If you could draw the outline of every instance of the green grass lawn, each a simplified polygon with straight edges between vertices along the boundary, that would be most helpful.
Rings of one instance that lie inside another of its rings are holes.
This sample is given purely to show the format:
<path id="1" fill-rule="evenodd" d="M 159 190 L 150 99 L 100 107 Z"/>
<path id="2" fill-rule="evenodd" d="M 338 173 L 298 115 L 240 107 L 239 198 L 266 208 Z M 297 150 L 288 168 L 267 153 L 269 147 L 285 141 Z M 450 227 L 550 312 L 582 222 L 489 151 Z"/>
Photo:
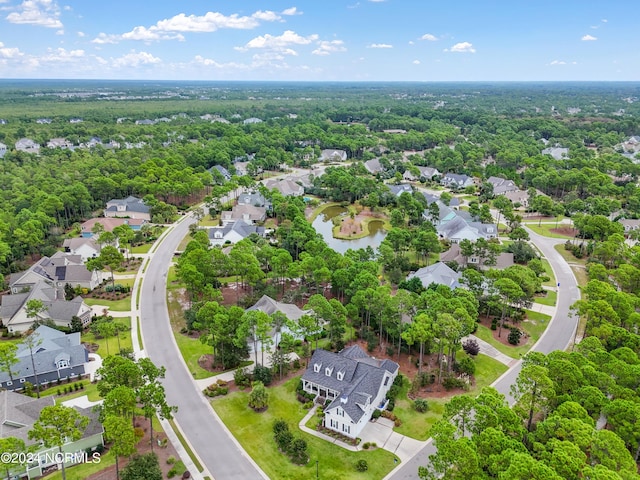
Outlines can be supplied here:
<path id="1" fill-rule="evenodd" d="M 539 227 L 537 223 L 529 223 L 525 225 L 536 233 L 543 236 L 554 238 L 559 238 L 570 239 L 574 238 L 573 236 L 565 235 L 553 232 L 550 231 L 556 228 L 555 222 L 552 224 L 548 224 L 542 223 Z"/>
<path id="2" fill-rule="evenodd" d="M 499 351 L 513 358 L 517 359 L 526 354 L 537 341 L 545 330 L 551 317 L 542 313 L 526 310 L 527 314 L 527 319 L 520 323 L 518 327 L 530 336 L 525 344 L 515 347 L 509 345 L 505 345 L 493 338 L 493 331 L 483 325 L 478 325 L 478 329 L 475 334 L 479 338 L 494 346 Z M 509 331 L 504 328 L 502 334 L 507 338 Z"/>
<path id="3" fill-rule="evenodd" d="M 86 304 L 90 306 L 97 305 L 101 305 L 106 307 L 112 311 L 130 311 L 131 307 L 131 298 L 132 297 L 128 296 L 119 300 L 109 300 L 98 298 L 85 298 L 84 300 Z"/>
<path id="4" fill-rule="evenodd" d="M 216 227 L 220 225 L 219 218 L 220 217 L 213 217 L 210 215 L 205 215 L 205 217 L 199 222 L 199 226 L 206 227 Z"/>
<path id="5" fill-rule="evenodd" d="M 46 396 L 55 395 L 56 403 L 60 403 L 68 400 L 87 395 L 90 401 L 96 401 L 100 399 L 97 389 L 97 385 L 95 383 L 91 383 L 88 378 L 70 383 L 62 382 L 61 385 L 54 384 L 48 388 L 40 392 L 41 397 Z M 78 390 L 66 395 L 58 396 L 57 395 L 59 389 L 63 393 L 65 387 L 73 387 L 73 384 L 82 383 L 84 387 L 82 390 Z"/>
<path id="6" fill-rule="evenodd" d="M 420 440 L 425 440 L 429 438 L 430 430 L 434 423 L 441 418 L 444 410 L 444 406 L 450 398 L 426 398 L 430 409 L 424 413 L 417 412 L 413 407 L 413 401 L 406 397 L 410 387 L 410 383 L 406 378 L 393 411 L 402 421 L 402 425 L 393 429 L 399 433 Z M 507 366 L 485 355 L 481 354 L 474 358 L 476 365 L 475 383 L 468 393 L 477 394 L 484 387 L 490 385 L 507 370 Z M 459 355 L 459 360 L 463 355 Z"/>
<path id="7" fill-rule="evenodd" d="M 98 338 L 92 333 L 89 330 L 82 334 L 82 342 L 94 343 L 99 346 L 96 352 L 99 355 L 104 358 L 109 354 L 113 355 L 118 353 L 120 349 L 127 349 L 132 350 L 131 327 L 131 317 L 115 317 L 114 321 L 119 322 L 126 325 L 127 329 L 119 333 L 119 340 L 115 336 L 108 339 L 102 338 Z"/>
<path id="8" fill-rule="evenodd" d="M 545 258 L 541 258 L 541 261 L 543 266 L 545 270 L 545 274 L 549 277 L 549 281 L 543 282 L 543 285 L 548 286 L 555 286 L 556 284 L 555 276 L 551 267 L 549 263 Z"/>
<path id="9" fill-rule="evenodd" d="M 554 290 L 545 290 L 546 294 L 547 295 L 543 296 L 535 297 L 534 301 L 539 304 L 551 306 L 555 306 L 557 301 L 557 292 Z"/>
<path id="10" fill-rule="evenodd" d="M 109 451 L 102 454 L 99 463 L 88 463 L 65 468 L 67 480 L 84 480 L 88 477 L 110 466 L 115 464 L 115 458 L 112 452 Z M 47 480 L 62 480 L 62 471 L 57 471 L 43 478 Z"/>
<path id="11" fill-rule="evenodd" d="M 115 281 L 116 285 L 120 285 L 132 287 L 135 281 L 135 278 L 116 278 Z"/>
<path id="12" fill-rule="evenodd" d="M 307 412 L 295 398 L 295 390 L 299 377 L 295 377 L 278 387 L 268 388 L 270 396 L 268 410 L 262 413 L 256 413 L 247 406 L 249 392 L 236 392 L 225 397 L 220 397 L 212 401 L 212 406 L 235 437 L 247 452 L 265 472 L 269 478 L 276 478 L 280 480 L 307 479 L 314 478 L 316 474 L 316 459 L 318 463 L 319 478 L 340 480 L 345 479 L 381 479 L 395 467 L 393 454 L 382 449 L 366 450 L 355 452 L 350 451 L 299 430 L 298 424 Z M 279 452 L 273 438 L 272 427 L 274 419 L 283 418 L 288 424 L 294 436 L 303 438 L 308 444 L 309 461 L 307 465 L 299 466 L 292 464 L 286 456 Z M 355 470 L 355 463 L 364 458 L 368 463 L 369 471 L 360 473 Z"/>
<path id="13" fill-rule="evenodd" d="M 139 254 L 143 254 L 148 253 L 151 248 L 153 244 L 154 243 L 147 243 L 140 245 L 133 247 L 132 247 L 130 252 L 132 255 Z"/>
<path id="14" fill-rule="evenodd" d="M 564 258 L 566 262 L 570 264 L 574 264 L 584 266 L 586 266 L 587 261 L 586 257 L 581 259 L 577 258 L 569 251 L 564 248 L 564 244 L 559 244 L 554 247 L 559 254 Z"/>

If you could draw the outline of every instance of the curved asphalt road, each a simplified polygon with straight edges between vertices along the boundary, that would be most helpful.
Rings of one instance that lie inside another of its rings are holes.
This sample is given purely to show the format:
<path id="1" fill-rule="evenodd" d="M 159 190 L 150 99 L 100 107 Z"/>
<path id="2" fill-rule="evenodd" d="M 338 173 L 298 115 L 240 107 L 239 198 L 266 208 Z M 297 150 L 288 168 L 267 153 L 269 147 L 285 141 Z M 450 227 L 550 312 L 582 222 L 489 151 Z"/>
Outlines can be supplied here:
<path id="1" fill-rule="evenodd" d="M 175 250 L 188 231 L 189 225 L 195 221 L 190 215 L 178 223 L 159 244 L 149 261 L 141 288 L 140 305 L 140 314 L 142 334 L 147 355 L 156 364 L 166 366 L 166 377 L 163 383 L 165 387 L 168 404 L 178 406 L 178 411 L 175 416 L 188 441 L 213 477 L 218 480 L 249 480 L 267 478 L 241 448 L 226 429 L 197 387 L 183 361 L 172 334 L 166 303 L 166 282 L 168 269 Z"/>
<path id="2" fill-rule="evenodd" d="M 565 241 L 541 236 L 527 229 L 533 244 L 539 249 L 549 262 L 554 272 L 556 280 L 559 284 L 556 312 L 547 329 L 531 350 L 546 353 L 556 350 L 563 350 L 573 341 L 578 323 L 578 318 L 572 318 L 569 311 L 571 305 L 581 298 L 576 279 L 570 267 L 561 255 L 555 250 L 554 246 Z M 385 478 L 391 480 L 418 480 L 418 467 L 427 465 L 429 456 L 437 451 L 430 439 L 422 449 L 409 461 L 400 466 Z M 499 392 L 505 395 L 510 404 L 514 402 L 510 394 L 510 388 L 515 381 L 521 369 L 520 361 L 497 380 L 493 385 Z"/>

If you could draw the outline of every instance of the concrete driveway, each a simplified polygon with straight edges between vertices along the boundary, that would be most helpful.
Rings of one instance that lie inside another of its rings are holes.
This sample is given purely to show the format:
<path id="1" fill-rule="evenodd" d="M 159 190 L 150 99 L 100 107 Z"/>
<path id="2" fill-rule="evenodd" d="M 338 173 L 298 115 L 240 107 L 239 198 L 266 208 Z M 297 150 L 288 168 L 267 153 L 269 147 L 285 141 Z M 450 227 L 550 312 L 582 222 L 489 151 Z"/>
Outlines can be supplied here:
<path id="1" fill-rule="evenodd" d="M 425 443 L 402 435 L 393 431 L 394 421 L 381 417 L 374 421 L 367 423 L 360 435 L 362 441 L 360 445 L 366 442 L 375 443 L 377 447 L 382 448 L 396 455 L 403 462 L 408 460 L 414 456 L 418 451 L 424 447 Z"/>

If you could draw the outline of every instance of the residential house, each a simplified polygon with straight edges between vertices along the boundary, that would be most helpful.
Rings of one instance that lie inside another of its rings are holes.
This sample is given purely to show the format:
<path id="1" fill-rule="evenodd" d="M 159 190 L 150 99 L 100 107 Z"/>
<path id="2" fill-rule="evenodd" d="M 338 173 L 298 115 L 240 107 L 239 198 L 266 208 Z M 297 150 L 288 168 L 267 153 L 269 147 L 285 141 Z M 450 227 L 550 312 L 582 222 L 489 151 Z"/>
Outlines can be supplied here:
<path id="1" fill-rule="evenodd" d="M 423 217 L 437 227 L 437 226 L 442 225 L 456 218 L 457 216 L 457 211 L 453 208 L 444 204 L 439 198 L 424 192 L 424 195 L 427 200 L 429 207 L 434 201 L 438 207 L 437 215 L 429 208 L 425 209 L 423 213 Z"/>
<path id="2" fill-rule="evenodd" d="M 392 195 L 396 197 L 400 197 L 403 193 L 407 193 L 412 194 L 413 190 L 412 186 L 408 184 L 400 184 L 398 185 L 387 185 Z"/>
<path id="3" fill-rule="evenodd" d="M 426 192 L 422 192 L 426 200 L 428 205 L 435 201 L 444 206 L 452 208 L 456 208 L 460 206 L 460 199 L 457 197 L 452 197 L 446 206 L 440 199 L 440 197 Z"/>
<path id="4" fill-rule="evenodd" d="M 319 161 L 324 162 L 339 162 L 347 160 L 347 152 L 343 150 L 335 149 L 325 149 L 321 151 Z"/>
<path id="5" fill-rule="evenodd" d="M 69 123 L 74 124 L 83 123 L 83 119 L 81 118 L 71 118 L 69 121 Z"/>
<path id="6" fill-rule="evenodd" d="M 514 265 L 514 258 L 513 253 L 503 252 L 497 255 L 495 265 L 485 266 L 481 258 L 475 257 L 477 256 L 466 257 L 461 254 L 459 244 L 452 244 L 449 250 L 440 254 L 440 262 L 454 262 L 462 267 L 466 267 L 470 265 L 474 265 L 483 268 L 492 268 L 502 270 L 511 266 Z"/>
<path id="7" fill-rule="evenodd" d="M 0 142 L 0 158 L 3 158 L 5 155 L 7 151 L 7 146 L 4 144 Z"/>
<path id="8" fill-rule="evenodd" d="M 98 286 L 102 280 L 100 274 L 95 271 L 89 271 L 85 265 L 80 255 L 76 255 L 59 251 L 50 257 L 43 257 L 26 271 L 15 273 L 10 275 L 9 286 L 13 293 L 18 293 L 28 290 L 40 281 L 45 281 L 51 286 L 58 287 L 62 287 L 67 283 L 74 287 L 79 286 L 88 290 L 92 290 Z"/>
<path id="9" fill-rule="evenodd" d="M 458 243 L 465 239 L 474 242 L 481 238 L 488 240 L 497 237 L 498 233 L 496 224 L 486 224 L 479 222 L 471 221 L 466 212 L 457 212 L 455 218 L 445 223 L 441 223 L 436 226 L 436 230 L 440 237 L 454 243 Z"/>
<path id="10" fill-rule="evenodd" d="M 81 334 L 77 332 L 68 334 L 41 324 L 29 337 L 33 341 L 33 365 L 31 359 L 31 352 L 26 343 L 19 343 L 16 355 L 18 361 L 12 368 L 12 375 L 5 371 L 0 371 L 0 387 L 11 391 L 23 388 L 26 381 L 36 385 L 35 376 L 33 370 L 34 363 L 39 384 L 44 386 L 48 384 L 69 378 L 79 377 L 85 374 L 85 365 L 89 360 L 87 351 L 81 341 Z"/>
<path id="11" fill-rule="evenodd" d="M 364 166 L 366 170 L 370 173 L 374 175 L 378 173 L 381 173 L 385 171 L 385 169 L 378 158 L 375 158 L 364 162 Z"/>
<path id="12" fill-rule="evenodd" d="M 300 185 L 304 188 L 311 188 L 313 185 L 313 180 L 323 175 L 325 171 L 318 169 L 315 170 L 302 172 L 288 176 L 285 179 L 293 182 Z"/>
<path id="13" fill-rule="evenodd" d="M 234 222 L 238 220 L 242 220 L 249 225 L 252 225 L 257 222 L 262 224 L 266 219 L 266 207 L 258 207 L 251 205 L 235 205 L 231 211 L 223 211 L 221 214 L 221 218 L 223 225 L 226 225 Z"/>
<path id="14" fill-rule="evenodd" d="M 271 205 L 269 201 L 260 193 L 256 192 L 250 192 L 246 193 L 243 193 L 238 196 L 237 203 L 239 205 L 252 205 L 252 206 L 269 208 Z"/>
<path id="15" fill-rule="evenodd" d="M 47 143 L 47 147 L 53 149 L 57 148 L 66 149 L 73 149 L 73 143 L 69 141 L 64 138 L 51 138 Z"/>
<path id="16" fill-rule="evenodd" d="M 458 273 L 442 262 L 438 262 L 429 266 L 421 268 L 415 272 L 411 273 L 407 276 L 407 280 L 411 280 L 413 278 L 418 278 L 426 289 L 433 283 L 447 286 L 453 289 L 459 286 L 459 281 L 461 277 L 461 273 Z"/>
<path id="17" fill-rule="evenodd" d="M 242 220 L 237 220 L 220 227 L 214 227 L 207 229 L 211 246 L 217 245 L 234 244 L 246 238 L 253 233 L 265 237 L 265 228 L 259 226 L 251 225 Z"/>
<path id="18" fill-rule="evenodd" d="M 216 170 L 222 177 L 224 182 L 230 181 L 232 176 L 231 174 L 226 168 L 220 165 L 215 165 L 208 170 L 213 174 L 213 171 Z M 214 178 L 215 180 L 215 175 Z"/>
<path id="19" fill-rule="evenodd" d="M 15 150 L 20 151 L 27 153 L 31 153 L 38 154 L 40 150 L 40 145 L 31 139 L 27 138 L 20 138 L 15 144 Z"/>
<path id="20" fill-rule="evenodd" d="M 272 315 L 277 312 L 283 314 L 290 322 L 295 323 L 304 315 L 312 314 L 312 312 L 300 309 L 297 305 L 279 302 L 264 294 L 253 306 L 248 308 L 247 311 L 260 311 L 268 315 Z M 302 336 L 294 332 L 292 329 L 285 325 L 279 330 L 272 328 L 270 333 L 271 343 L 274 348 L 278 346 L 282 334 L 286 333 L 297 339 L 302 339 Z M 249 342 L 249 350 L 253 354 L 254 343 L 252 337 Z M 262 344 L 258 340 L 256 343 L 258 353 L 262 350 Z"/>
<path id="21" fill-rule="evenodd" d="M 463 189 L 469 186 L 473 186 L 474 182 L 473 178 L 468 176 L 469 175 L 462 174 L 446 173 L 441 179 L 440 183 L 444 186 L 449 188 L 456 189 Z"/>
<path id="22" fill-rule="evenodd" d="M 29 464 L 25 462 L 14 462 L 9 470 L 9 475 L 11 479 L 24 478 L 33 479 L 40 478 L 53 469 L 60 468 L 56 461 L 56 455 L 59 451 L 57 447 L 36 447 L 36 441 L 29 438 L 28 433 L 39 418 L 43 408 L 55 405 L 55 399 L 51 396 L 46 396 L 38 399 L 3 389 L 0 393 L 0 438 L 14 437 L 24 441 L 27 446 L 36 449 L 32 455 L 40 460 Z M 89 422 L 80 439 L 66 444 L 62 446 L 62 452 L 72 454 L 65 457 L 65 467 L 71 466 L 82 460 L 84 451 L 93 451 L 104 445 L 104 430 L 98 418 L 98 413 L 91 408 L 81 408 L 74 405 L 75 410 L 82 415 L 89 418 Z"/>
<path id="23" fill-rule="evenodd" d="M 504 193 L 505 197 L 512 201 L 515 205 L 517 202 L 520 206 L 524 208 L 528 208 L 529 202 L 529 195 L 527 191 L 522 190 L 512 191 Z"/>
<path id="24" fill-rule="evenodd" d="M 36 123 L 41 124 L 51 124 L 52 122 L 52 120 L 48 118 L 41 118 L 36 120 Z"/>
<path id="25" fill-rule="evenodd" d="M 81 237 L 88 238 L 94 236 L 93 230 L 94 226 L 98 223 L 102 225 L 105 231 L 111 232 L 116 227 L 124 224 L 129 225 L 130 228 L 135 231 L 139 231 L 144 224 L 148 223 L 146 219 L 134 218 L 104 217 L 100 217 L 98 218 L 93 218 L 81 224 Z"/>
<path id="26" fill-rule="evenodd" d="M 245 119 L 243 122 L 244 125 L 254 124 L 261 123 L 264 121 L 260 119 L 255 117 L 252 117 Z"/>
<path id="27" fill-rule="evenodd" d="M 270 179 L 265 182 L 265 186 L 270 190 L 275 189 L 279 191 L 283 196 L 300 196 L 304 195 L 304 187 L 293 181 L 284 179 Z"/>
<path id="28" fill-rule="evenodd" d="M 557 146 L 553 146 L 555 147 L 550 147 L 543 149 L 541 153 L 544 155 L 549 155 L 555 159 L 560 160 L 566 158 L 568 158 L 569 150 L 568 148 Z"/>
<path id="29" fill-rule="evenodd" d="M 87 260 L 99 256 L 101 250 L 100 246 L 94 238 L 78 237 L 64 239 L 63 245 L 64 251 L 73 255 L 81 256 L 82 262 L 86 263 Z"/>
<path id="30" fill-rule="evenodd" d="M 130 196 L 124 199 L 113 199 L 107 202 L 104 214 L 105 217 L 127 217 L 137 219 L 142 219 L 147 221 L 151 221 L 150 207 L 145 204 L 143 200 L 133 196 Z"/>
<path id="31" fill-rule="evenodd" d="M 440 172 L 436 168 L 430 167 L 419 166 L 415 168 L 417 168 L 419 172 L 418 176 L 414 175 L 408 168 L 403 174 L 403 179 L 408 181 L 427 180 L 431 180 L 433 177 L 440 176 Z"/>
<path id="32" fill-rule="evenodd" d="M 499 177 L 492 176 L 485 180 L 493 186 L 493 191 L 494 195 L 503 195 L 509 192 L 516 192 L 520 190 L 513 180 L 503 178 Z"/>
<path id="33" fill-rule="evenodd" d="M 326 400 L 332 401 L 324 410 L 323 425 L 352 439 L 358 437 L 376 409 L 385 409 L 387 402 L 386 395 L 393 384 L 399 370 L 399 365 L 391 360 L 370 358 L 357 344 L 335 353 L 320 349 L 315 351 L 302 378 L 303 388 L 306 392 L 317 395 L 317 401 L 322 404 Z"/>
<path id="34" fill-rule="evenodd" d="M 627 234 L 633 231 L 640 229 L 640 219 L 622 219 L 618 221 L 622 226 L 623 224 L 625 234 Z"/>
<path id="35" fill-rule="evenodd" d="M 79 317 L 84 327 L 90 323 L 92 314 L 91 308 L 85 304 L 82 297 L 77 296 L 71 300 L 66 301 L 64 288 L 60 286 L 53 286 L 44 281 L 40 281 L 24 293 L 14 293 L 2 296 L 0 300 L 0 318 L 3 325 L 7 328 L 9 333 L 23 333 L 29 330 L 36 321 L 43 322 L 52 321 L 56 326 L 69 327 L 74 316 Z M 37 300 L 42 303 L 44 309 L 32 317 L 28 317 L 27 306 L 30 300 Z"/>
<path id="36" fill-rule="evenodd" d="M 1 119 L 0 117 L 0 125 L 4 125 L 8 124 L 8 121 L 5 119 Z"/>
<path id="37" fill-rule="evenodd" d="M 153 120 L 147 119 L 144 119 L 140 120 L 136 120 L 135 123 L 137 125 L 154 125 L 156 122 Z"/>

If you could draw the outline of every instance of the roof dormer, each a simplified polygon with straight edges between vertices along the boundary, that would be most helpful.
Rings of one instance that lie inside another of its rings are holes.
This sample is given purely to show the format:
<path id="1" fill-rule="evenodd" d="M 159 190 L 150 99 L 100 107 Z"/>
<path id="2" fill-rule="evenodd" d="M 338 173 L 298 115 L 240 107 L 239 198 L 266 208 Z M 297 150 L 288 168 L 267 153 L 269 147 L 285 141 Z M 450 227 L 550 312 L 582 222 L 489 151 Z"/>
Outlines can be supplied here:
<path id="1" fill-rule="evenodd" d="M 326 367 L 325 370 L 325 375 L 330 377 L 331 376 L 333 371 L 333 367 Z"/>
<path id="2" fill-rule="evenodd" d="M 314 371 L 315 373 L 319 373 L 321 369 L 321 363 L 314 363 L 314 367 L 313 365 Z"/>

